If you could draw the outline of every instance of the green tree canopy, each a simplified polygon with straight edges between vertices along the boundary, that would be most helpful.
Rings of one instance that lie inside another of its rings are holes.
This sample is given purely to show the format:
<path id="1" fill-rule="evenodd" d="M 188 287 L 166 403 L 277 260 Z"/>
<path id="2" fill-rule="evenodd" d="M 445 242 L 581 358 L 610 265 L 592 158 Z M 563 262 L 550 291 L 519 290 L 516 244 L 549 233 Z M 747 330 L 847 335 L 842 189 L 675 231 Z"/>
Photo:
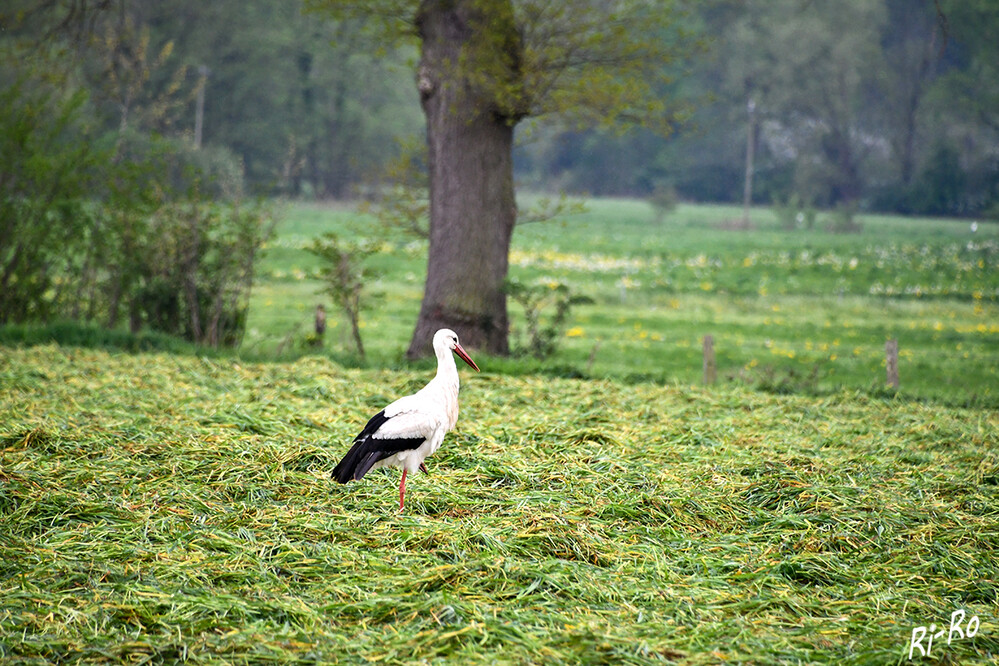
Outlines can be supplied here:
<path id="1" fill-rule="evenodd" d="M 672 61 L 692 46 L 672 2 L 559 2 L 548 0 L 425 0 L 360 2 L 356 0 L 308 0 L 308 6 L 342 20 L 368 18 L 383 37 L 419 42 L 421 57 L 416 69 L 416 84 L 427 121 L 430 216 L 430 241 L 427 284 L 419 317 L 409 349 L 410 357 L 425 354 L 436 328 L 456 329 L 464 343 L 503 355 L 509 352 L 506 300 L 507 257 L 517 209 L 513 192 L 513 127 L 527 117 L 553 117 L 574 126 L 646 126 L 669 132 L 679 112 L 667 102 Z"/>
<path id="2" fill-rule="evenodd" d="M 511 2 L 478 1 L 461 3 L 480 12 L 485 19 L 477 27 L 476 49 L 464 49 L 461 61 L 452 64 L 454 77 L 466 76 L 474 87 L 489 94 L 513 119 L 556 117 L 568 126 L 624 128 L 640 124 L 669 132 L 678 120 L 688 117 L 690 109 L 665 94 L 679 69 L 672 66 L 704 45 L 692 27 L 697 24 L 676 2 L 608 2 L 600 0 L 567 3 L 550 0 L 519 0 Z M 304 0 L 307 9 L 345 19 L 359 19 L 381 39 L 419 43 L 418 18 L 435 4 L 418 0 Z"/>

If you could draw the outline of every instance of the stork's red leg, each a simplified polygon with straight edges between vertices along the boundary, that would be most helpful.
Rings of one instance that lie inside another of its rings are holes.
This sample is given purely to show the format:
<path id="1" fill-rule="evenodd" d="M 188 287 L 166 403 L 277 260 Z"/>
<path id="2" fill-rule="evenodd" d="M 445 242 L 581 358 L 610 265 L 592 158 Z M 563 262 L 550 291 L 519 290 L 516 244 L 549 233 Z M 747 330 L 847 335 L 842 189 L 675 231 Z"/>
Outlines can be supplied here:
<path id="1" fill-rule="evenodd" d="M 407 472 L 407 468 L 403 468 L 403 470 L 400 485 L 400 512 L 402 512 L 404 508 L 404 500 L 405 484 Z"/>

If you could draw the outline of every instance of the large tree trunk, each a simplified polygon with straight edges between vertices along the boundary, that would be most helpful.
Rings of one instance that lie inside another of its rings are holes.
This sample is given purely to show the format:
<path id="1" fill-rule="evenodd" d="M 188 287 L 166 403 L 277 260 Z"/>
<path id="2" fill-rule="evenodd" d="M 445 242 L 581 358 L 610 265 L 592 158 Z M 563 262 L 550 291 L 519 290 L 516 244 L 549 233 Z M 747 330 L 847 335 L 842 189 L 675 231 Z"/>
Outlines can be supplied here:
<path id="1" fill-rule="evenodd" d="M 507 275 L 509 247 L 516 214 L 512 169 L 513 128 L 518 116 L 496 100 L 504 86 L 516 81 L 519 43 L 513 24 L 511 3 L 470 0 L 423 0 L 417 22 L 423 44 L 418 82 L 427 123 L 430 218 L 428 272 L 422 306 L 408 353 L 411 358 L 428 354 L 434 332 L 443 326 L 457 331 L 463 345 L 503 356 L 508 353 L 508 321 L 504 283 Z"/>

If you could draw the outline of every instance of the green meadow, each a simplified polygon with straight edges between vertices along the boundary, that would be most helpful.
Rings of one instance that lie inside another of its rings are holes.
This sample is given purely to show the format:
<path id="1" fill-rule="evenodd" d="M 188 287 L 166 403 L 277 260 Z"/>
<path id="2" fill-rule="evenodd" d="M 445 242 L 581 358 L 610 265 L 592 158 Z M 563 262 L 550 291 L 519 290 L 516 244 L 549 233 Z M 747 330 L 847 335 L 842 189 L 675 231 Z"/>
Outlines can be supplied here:
<path id="1" fill-rule="evenodd" d="M 702 381 L 702 339 L 713 336 L 720 382 L 748 385 L 780 393 L 826 394 L 845 389 L 877 393 L 885 388 L 885 342 L 892 337 L 899 341 L 901 396 L 975 406 L 999 406 L 999 225 L 982 222 L 973 233 L 969 222 L 858 215 L 860 233 L 830 233 L 830 216 L 819 215 L 813 229 L 783 230 L 770 209 L 752 210 L 752 230 L 731 230 L 742 210 L 718 206 L 682 206 L 658 224 L 646 202 L 629 200 L 591 200 L 586 213 L 551 222 L 522 225 L 514 232 L 510 278 L 529 285 L 564 285 L 593 302 L 575 307 L 556 354 L 545 361 L 492 359 L 486 364 L 508 372 L 544 372 L 557 375 L 687 385 Z M 252 356 L 292 358 L 303 353 L 326 353 L 342 362 L 355 363 L 346 326 L 327 302 L 331 326 L 322 351 L 304 345 L 320 297 L 317 260 L 305 250 L 314 237 L 327 231 L 381 242 L 381 252 L 368 260 L 378 276 L 365 290 L 372 297 L 361 319 L 371 367 L 399 366 L 418 311 L 426 268 L 425 242 L 379 226 L 374 220 L 345 208 L 296 205 L 289 207 L 261 266 L 242 354 Z M 514 341 L 525 342 L 523 311 L 510 302 Z"/>
<path id="2" fill-rule="evenodd" d="M 402 360 L 421 297 L 426 247 L 344 207 L 290 204 L 263 260 L 243 344 L 236 354 L 169 346 L 150 336 L 124 350 L 78 329 L 55 329 L 62 342 L 5 342 L 0 348 L 0 664 L 115 663 L 807 664 L 999 663 L 999 229 L 991 224 L 862 216 L 860 233 L 831 234 L 822 215 L 813 229 L 782 230 L 769 210 L 754 210 L 751 230 L 734 230 L 741 210 L 683 205 L 660 224 L 643 202 L 600 200 L 579 216 L 517 228 L 511 259 L 512 278 L 547 290 L 560 283 L 593 301 L 574 307 L 553 357 L 499 359 L 472 352 L 483 373 L 462 369 L 461 418 L 428 467 L 407 482 L 406 513 L 398 513 L 398 472 L 382 469 L 343 487 L 329 473 L 371 413 L 428 381 L 433 366 Z M 368 359 L 362 362 L 350 349 L 346 325 L 327 301 L 330 324 L 322 347 L 306 343 L 319 293 L 318 263 L 305 249 L 326 230 L 381 241 L 362 324 Z M 899 340 L 901 389 L 885 388 L 884 343 Z M 719 382 L 701 385 L 701 339 L 714 336 Z M 524 316 L 511 302 L 514 340 L 523 340 Z"/>
<path id="3" fill-rule="evenodd" d="M 0 359 L 0 657 L 3 663 L 184 663 L 863 664 L 908 663 L 914 629 L 949 626 L 956 612 L 961 635 L 919 641 L 913 663 L 999 663 L 999 417 L 993 412 L 842 393 L 829 396 L 779 396 L 732 386 L 708 388 L 464 372 L 460 425 L 407 488 L 407 513 L 398 514 L 398 474 L 382 469 L 344 487 L 331 482 L 329 473 L 368 414 L 426 381 L 426 371 L 351 370 L 318 355 L 283 364 L 164 354 L 129 354 L 49 345 L 5 350 Z"/>

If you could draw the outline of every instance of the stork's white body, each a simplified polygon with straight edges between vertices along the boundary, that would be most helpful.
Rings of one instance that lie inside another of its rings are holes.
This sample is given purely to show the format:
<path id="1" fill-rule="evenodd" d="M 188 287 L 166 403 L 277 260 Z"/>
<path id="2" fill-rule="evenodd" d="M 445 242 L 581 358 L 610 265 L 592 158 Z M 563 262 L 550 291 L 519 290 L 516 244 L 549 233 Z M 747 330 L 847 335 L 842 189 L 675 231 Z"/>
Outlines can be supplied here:
<path id="1" fill-rule="evenodd" d="M 477 371 L 476 365 L 459 344 L 455 332 L 442 328 L 434 335 L 434 348 L 438 363 L 437 374 L 425 387 L 415 394 L 398 399 L 370 419 L 363 430 L 357 435 L 351 448 L 333 471 L 333 478 L 342 483 L 362 478 L 369 470 L 379 467 L 390 467 L 402 469 L 400 488 L 400 511 L 404 504 L 405 481 L 407 474 L 424 468 L 423 461 L 438 450 L 447 432 L 454 428 L 458 415 L 459 376 L 452 351 Z"/>
<path id="2" fill-rule="evenodd" d="M 423 438 L 424 442 L 416 448 L 398 452 L 375 463 L 371 468 L 386 467 L 405 469 L 410 473 L 415 473 L 426 458 L 438 450 L 446 434 L 456 425 L 459 409 L 458 397 L 459 389 L 459 376 L 451 350 L 445 348 L 437 352 L 438 370 L 436 376 L 425 386 L 415 394 L 397 399 L 383 410 L 389 420 L 372 435 L 372 439 L 408 439 Z"/>

